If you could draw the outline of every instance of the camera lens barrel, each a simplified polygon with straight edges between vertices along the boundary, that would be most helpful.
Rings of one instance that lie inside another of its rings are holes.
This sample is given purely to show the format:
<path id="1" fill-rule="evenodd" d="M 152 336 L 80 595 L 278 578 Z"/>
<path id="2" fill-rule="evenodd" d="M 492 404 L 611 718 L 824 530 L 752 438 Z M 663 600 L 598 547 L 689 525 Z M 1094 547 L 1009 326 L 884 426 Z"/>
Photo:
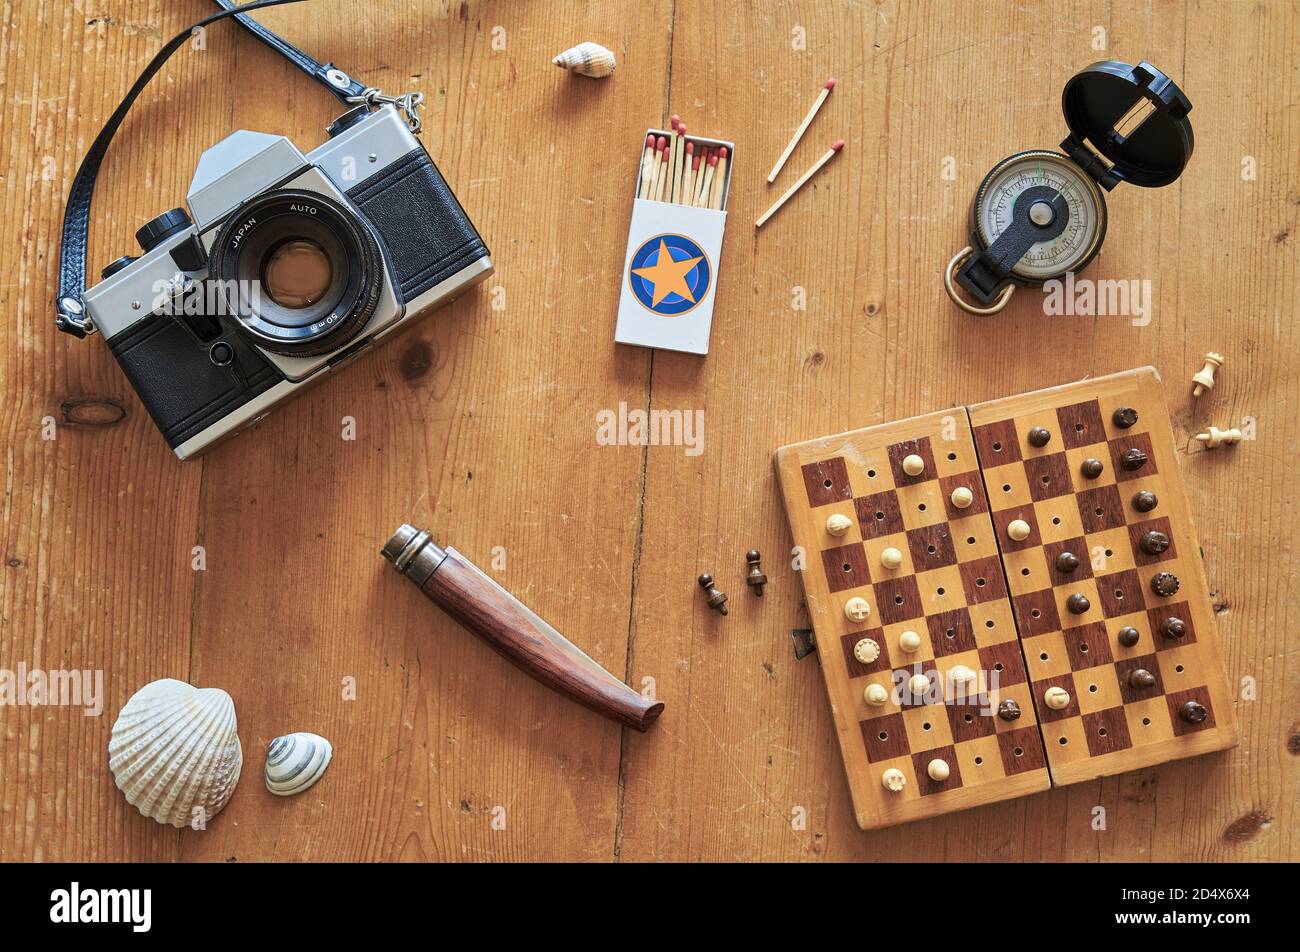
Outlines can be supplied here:
<path id="1" fill-rule="evenodd" d="M 210 275 L 219 285 L 227 305 L 256 344 L 270 351 L 291 356 L 311 356 L 334 350 L 351 340 L 373 317 L 383 284 L 384 264 L 379 245 L 368 225 L 347 205 L 313 191 L 282 189 L 260 194 L 236 209 L 224 223 L 213 246 Z"/>

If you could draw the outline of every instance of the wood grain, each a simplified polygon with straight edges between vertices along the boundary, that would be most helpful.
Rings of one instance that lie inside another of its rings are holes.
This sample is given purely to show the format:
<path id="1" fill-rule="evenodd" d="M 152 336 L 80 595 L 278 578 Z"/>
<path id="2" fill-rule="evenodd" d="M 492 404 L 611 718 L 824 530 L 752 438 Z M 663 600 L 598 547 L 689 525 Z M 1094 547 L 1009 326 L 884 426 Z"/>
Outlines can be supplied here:
<path id="1" fill-rule="evenodd" d="M 0 19 L 1 223 L 0 427 L 6 470 L 0 513 L 0 664 L 103 670 L 104 715 L 84 718 L 76 708 L 0 708 L 0 860 L 30 859 L 676 859 L 1295 860 L 1300 711 L 1295 686 L 1297 338 L 1300 93 L 1288 77 L 1300 39 L 1300 4 L 1025 2 L 1011 18 L 995 3 L 411 3 L 376 0 L 362 30 L 350 5 L 327 0 L 266 12 L 264 22 L 377 86 L 427 93 L 425 143 L 491 248 L 499 272 L 489 283 L 199 462 L 175 463 L 100 340 L 78 342 L 53 331 L 51 307 L 61 206 L 80 157 L 132 78 L 167 37 L 210 10 L 201 0 L 10 3 Z M 788 631 L 808 626 L 784 555 L 790 542 L 769 461 L 775 446 L 1151 362 L 1172 386 L 1198 370 L 1207 349 L 1228 357 L 1209 396 L 1175 405 L 1174 428 L 1232 683 L 1252 678 L 1256 700 L 1240 702 L 1242 743 L 1211 770 L 1193 760 L 1095 781 L 866 836 L 856 828 L 817 662 L 793 663 Z M 1064 135 L 1059 89 L 1076 69 L 1100 58 L 1149 59 L 1176 77 L 1191 99 L 1198 148 L 1181 180 L 1156 192 L 1121 186 L 1108 196 L 1111 229 L 1091 276 L 1152 280 L 1150 324 L 1113 317 L 1045 317 L 1032 294 L 1020 295 L 993 321 L 958 314 L 941 290 L 942 265 L 966 242 L 968 203 L 983 172 L 1012 150 L 1054 147 Z M 93 214 L 94 268 L 129 250 L 136 226 L 181 200 L 199 153 L 236 127 L 281 133 L 310 148 L 336 110 L 326 97 L 252 39 L 218 27 L 163 69 L 110 152 Z M 677 111 L 695 132 L 737 142 L 710 355 L 706 359 L 613 347 L 612 334 L 640 135 Z M 633 687 L 651 677 L 666 714 L 645 737 L 619 728 L 538 686 L 435 611 L 377 557 L 378 545 L 404 519 L 418 522 L 486 568 L 503 546 L 498 581 Z M 204 832 L 162 830 L 127 807 L 107 774 L 106 741 L 116 709 L 144 682 L 170 675 L 234 695 L 249 763 L 233 802 Z M 596 412 L 628 407 L 705 410 L 705 449 L 596 445 Z M 329 773 L 304 796 L 281 801 L 260 789 L 260 753 L 273 735 L 306 728 L 329 737 L 336 751 Z M 839 84 L 789 162 L 799 170 L 841 135 L 846 150 L 756 236 L 748 225 L 774 196 L 763 177 L 829 75 Z M 584 38 L 605 43 L 620 59 L 609 81 L 571 77 L 548 61 Z M 1207 453 L 1193 433 L 1256 418 L 1257 440 Z M 726 619 L 706 609 L 694 579 L 708 569 L 731 595 Z M 770 582 L 762 600 L 743 590 L 744 553 L 759 547 Z M 354 417 L 358 439 L 341 441 L 342 417 Z M 206 571 L 191 570 L 194 545 L 206 547 Z M 41 440 L 43 417 L 58 422 L 56 441 Z M 1007 52 L 1033 46 L 1035 69 Z M 1096 805 L 1107 809 L 1106 831 L 1091 828 Z"/>

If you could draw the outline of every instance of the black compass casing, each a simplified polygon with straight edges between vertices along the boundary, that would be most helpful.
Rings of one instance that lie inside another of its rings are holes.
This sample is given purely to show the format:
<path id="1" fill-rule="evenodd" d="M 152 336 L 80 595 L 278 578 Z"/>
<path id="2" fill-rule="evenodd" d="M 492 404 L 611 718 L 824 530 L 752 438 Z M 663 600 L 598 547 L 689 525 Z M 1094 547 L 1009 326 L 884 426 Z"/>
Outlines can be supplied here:
<path id="1" fill-rule="evenodd" d="M 991 305 L 1008 285 L 1040 285 L 1051 277 L 1032 279 L 1012 271 L 1033 245 L 1034 229 L 1017 201 L 1013 223 L 1006 231 L 1018 230 L 1005 241 L 987 241 L 980 228 L 980 208 L 988 186 L 1009 163 L 1037 154 L 1069 160 L 1100 187 L 1096 195 L 1099 228 L 1092 248 L 1073 270 L 1085 268 L 1099 251 L 1107 229 L 1108 216 L 1103 194 L 1122 181 L 1145 187 L 1161 187 L 1178 179 L 1195 147 L 1192 128 L 1187 116 L 1193 106 L 1174 81 L 1145 60 L 1136 66 L 1116 61 L 1100 61 L 1085 68 L 1068 81 L 1062 93 L 1062 110 L 1070 133 L 1061 144 L 1061 153 L 1033 149 L 1003 158 L 987 173 L 976 192 L 971 208 L 971 254 L 955 274 L 956 282 L 981 305 Z M 1042 241 L 1056 236 L 1043 230 Z"/>

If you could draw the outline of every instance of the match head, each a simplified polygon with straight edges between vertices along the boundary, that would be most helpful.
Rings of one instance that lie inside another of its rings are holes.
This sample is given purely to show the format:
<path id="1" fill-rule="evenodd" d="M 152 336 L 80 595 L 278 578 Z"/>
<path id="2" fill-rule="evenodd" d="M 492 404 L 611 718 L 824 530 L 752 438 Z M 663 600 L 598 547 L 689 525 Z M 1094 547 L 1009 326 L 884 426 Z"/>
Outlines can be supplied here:
<path id="1" fill-rule="evenodd" d="M 657 140 L 656 147 L 657 151 L 663 151 L 667 146 L 667 139 L 663 136 L 659 136 Z"/>
<path id="2" fill-rule="evenodd" d="M 719 158 L 718 152 L 716 150 L 709 158 L 709 166 L 716 166 Z"/>
<path id="3" fill-rule="evenodd" d="M 719 157 L 723 159 L 727 158 L 728 154 L 728 149 L 724 146 L 720 146 L 718 150 Z"/>
<path id="4" fill-rule="evenodd" d="M 692 170 L 698 170 L 700 166 L 701 162 L 701 155 L 694 155 L 692 162 Z"/>
<path id="5" fill-rule="evenodd" d="M 646 146 L 644 146 L 648 149 L 654 149 L 656 142 L 654 134 L 647 135 Z"/>
<path id="6" fill-rule="evenodd" d="M 845 140 L 841 138 L 836 140 L 831 146 L 831 150 L 836 152 L 841 151 L 845 144 Z"/>
<path id="7" fill-rule="evenodd" d="M 836 84 L 836 79 L 832 77 L 825 82 L 824 87 L 827 90 L 833 90 Z"/>
<path id="8" fill-rule="evenodd" d="M 681 122 L 680 116 L 674 113 L 670 118 L 670 128 L 674 130 L 678 129 Z"/>
<path id="9" fill-rule="evenodd" d="M 688 156 L 694 154 L 694 143 L 695 142 L 691 141 L 686 143 L 685 151 Z"/>
<path id="10" fill-rule="evenodd" d="M 687 125 L 683 122 L 678 122 L 677 129 L 679 136 L 685 136 L 687 132 Z"/>

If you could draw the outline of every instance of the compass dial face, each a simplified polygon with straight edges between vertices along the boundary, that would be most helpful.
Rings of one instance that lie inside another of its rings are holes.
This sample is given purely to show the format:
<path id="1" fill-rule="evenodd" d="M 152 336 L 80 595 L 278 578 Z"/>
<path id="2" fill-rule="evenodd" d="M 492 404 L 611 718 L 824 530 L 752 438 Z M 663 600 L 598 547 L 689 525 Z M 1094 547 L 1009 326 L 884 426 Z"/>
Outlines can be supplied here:
<path id="1" fill-rule="evenodd" d="M 1043 186 L 1057 190 L 1068 204 L 1069 221 L 1062 233 L 1053 239 L 1033 244 L 1013 269 L 1014 276 L 1033 282 L 1041 282 L 1081 268 L 1092 258 L 1105 232 L 1106 210 L 1101 193 L 1095 182 L 1066 157 L 1053 152 L 1025 152 L 1004 159 L 989 172 L 979 190 L 974 210 L 975 225 L 987 248 L 1010 226 L 1017 198 L 1028 188 Z"/>

